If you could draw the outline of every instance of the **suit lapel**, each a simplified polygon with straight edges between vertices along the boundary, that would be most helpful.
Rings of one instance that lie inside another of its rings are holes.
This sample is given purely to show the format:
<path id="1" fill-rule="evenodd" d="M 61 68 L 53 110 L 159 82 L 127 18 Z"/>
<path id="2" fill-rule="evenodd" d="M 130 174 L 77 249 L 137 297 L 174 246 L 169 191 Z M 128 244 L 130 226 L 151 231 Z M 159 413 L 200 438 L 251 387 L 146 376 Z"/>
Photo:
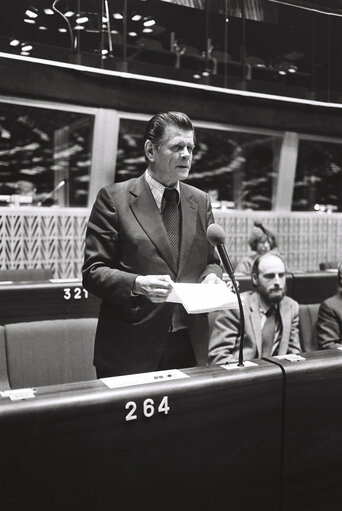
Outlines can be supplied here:
<path id="1" fill-rule="evenodd" d="M 260 357 L 262 353 L 262 337 L 260 320 L 260 316 L 259 303 L 257 297 L 257 295 L 254 291 L 250 296 L 251 323 L 251 328 L 252 328 L 256 344 L 257 352 L 257 356 Z"/>
<path id="2" fill-rule="evenodd" d="M 152 242 L 161 256 L 167 263 L 173 272 L 177 274 L 177 269 L 176 264 L 162 218 L 150 189 L 143 175 L 135 181 L 129 191 L 130 195 L 130 207 L 138 222 Z"/>
<path id="3" fill-rule="evenodd" d="M 190 250 L 191 246 L 193 242 L 196 231 L 197 217 L 197 204 L 192 198 L 192 192 L 189 193 L 182 185 L 180 182 L 181 218 L 182 216 L 181 243 L 181 247 L 179 264 L 178 271 L 178 275 L 180 275 L 186 263 Z"/>
<path id="4" fill-rule="evenodd" d="M 280 303 L 279 306 L 279 311 L 282 323 L 282 333 L 279 346 L 278 353 L 281 354 L 286 353 L 288 344 L 288 341 L 290 337 L 290 329 L 291 321 L 289 321 L 289 317 L 290 315 L 289 311 L 289 307 L 284 298 Z M 286 347 L 285 352 L 282 348 L 283 344 Z"/>

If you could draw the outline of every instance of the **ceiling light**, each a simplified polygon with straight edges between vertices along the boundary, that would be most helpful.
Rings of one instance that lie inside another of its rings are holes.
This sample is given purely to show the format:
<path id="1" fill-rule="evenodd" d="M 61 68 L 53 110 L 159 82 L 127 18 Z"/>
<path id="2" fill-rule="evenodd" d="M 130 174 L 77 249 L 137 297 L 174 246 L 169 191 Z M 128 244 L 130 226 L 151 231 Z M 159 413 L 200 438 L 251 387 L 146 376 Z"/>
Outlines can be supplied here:
<path id="1" fill-rule="evenodd" d="M 40 30 L 47 30 L 47 27 L 46 26 L 42 26 L 42 25 L 37 28 Z"/>
<path id="2" fill-rule="evenodd" d="M 72 17 L 75 13 L 72 11 L 68 11 L 63 15 L 68 18 L 68 17 Z"/>
<path id="3" fill-rule="evenodd" d="M 144 33 L 149 33 L 153 32 L 153 29 L 149 28 L 145 28 L 141 31 Z"/>
<path id="4" fill-rule="evenodd" d="M 156 23 L 157 22 L 153 19 L 149 20 L 143 22 L 145 23 L 143 23 L 145 27 L 149 27 L 155 25 Z"/>
<path id="5" fill-rule="evenodd" d="M 286 75 L 286 71 L 284 70 L 280 70 L 279 69 L 278 74 L 282 75 Z"/>
<path id="6" fill-rule="evenodd" d="M 23 22 L 30 24 L 34 24 L 36 23 L 35 20 L 27 18 L 23 20 L 25 21 Z"/>
<path id="7" fill-rule="evenodd" d="M 134 15 L 131 19 L 133 20 L 131 21 L 140 21 L 142 18 L 143 17 L 139 14 Z"/>
<path id="8" fill-rule="evenodd" d="M 85 27 L 82 25 L 76 25 L 74 28 L 74 30 L 83 30 Z"/>
<path id="9" fill-rule="evenodd" d="M 55 12 L 51 9 L 49 8 L 45 8 L 47 9 L 44 9 L 44 13 L 48 15 L 53 15 L 54 13 Z"/>
<path id="10" fill-rule="evenodd" d="M 120 33 L 116 30 L 111 30 L 111 33 L 114 34 L 118 34 Z"/>
<path id="11" fill-rule="evenodd" d="M 89 18 L 87 16 L 83 16 L 81 17 L 80 17 L 76 19 L 76 23 L 81 24 L 85 23 L 89 21 Z"/>
<path id="12" fill-rule="evenodd" d="M 123 18 L 122 14 L 118 13 L 114 13 L 113 15 L 114 19 L 121 19 L 119 20 L 123 19 Z"/>
<path id="13" fill-rule="evenodd" d="M 21 51 L 21 55 L 28 56 L 29 56 L 29 52 L 23 51 Z"/>
<path id="14" fill-rule="evenodd" d="M 32 45 L 23 45 L 21 49 L 23 50 L 21 51 L 30 51 L 34 48 L 33 47 Z"/>
<path id="15" fill-rule="evenodd" d="M 102 55 L 104 55 L 108 54 L 108 50 L 106 49 L 102 49 L 101 51 Z"/>
<path id="16" fill-rule="evenodd" d="M 25 13 L 29 18 L 36 18 L 38 17 L 38 13 L 37 9 L 33 8 L 29 8 L 31 9 L 27 9 Z"/>
<path id="17" fill-rule="evenodd" d="M 19 45 L 20 43 L 20 41 L 16 39 L 12 39 L 14 40 L 11 40 L 9 44 L 14 47 Z"/>
<path id="18" fill-rule="evenodd" d="M 108 18 L 105 16 L 102 17 L 102 22 L 104 23 L 108 23 Z"/>
<path id="19" fill-rule="evenodd" d="M 132 37 L 136 37 L 137 35 L 137 33 L 132 31 L 133 32 L 128 32 L 128 35 Z"/>
<path id="20" fill-rule="evenodd" d="M 67 29 L 65 28 L 59 28 L 58 31 L 62 33 L 68 32 L 67 31 Z"/>

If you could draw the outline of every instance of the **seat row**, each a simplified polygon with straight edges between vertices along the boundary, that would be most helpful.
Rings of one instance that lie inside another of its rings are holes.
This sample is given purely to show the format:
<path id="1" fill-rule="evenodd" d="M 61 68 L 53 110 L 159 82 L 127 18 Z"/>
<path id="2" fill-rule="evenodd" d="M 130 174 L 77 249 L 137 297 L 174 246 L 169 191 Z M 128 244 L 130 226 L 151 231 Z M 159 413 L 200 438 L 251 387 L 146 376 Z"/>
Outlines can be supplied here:
<path id="1" fill-rule="evenodd" d="M 14 323 L 0 326 L 0 390 L 43 386 L 93 380 L 97 378 L 92 361 L 97 318 L 68 318 L 61 319 Z M 316 337 L 316 326 L 319 304 L 302 304 L 300 308 L 300 334 L 303 351 L 309 352 L 317 350 Z"/>

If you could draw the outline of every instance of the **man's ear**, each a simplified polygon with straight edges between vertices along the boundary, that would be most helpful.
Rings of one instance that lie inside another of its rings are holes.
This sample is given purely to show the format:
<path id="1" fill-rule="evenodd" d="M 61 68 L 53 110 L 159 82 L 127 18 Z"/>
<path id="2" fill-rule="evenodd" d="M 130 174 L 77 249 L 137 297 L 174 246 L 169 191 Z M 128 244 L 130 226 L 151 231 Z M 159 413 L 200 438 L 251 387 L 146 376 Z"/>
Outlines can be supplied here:
<path id="1" fill-rule="evenodd" d="M 145 142 L 144 146 L 145 154 L 147 158 L 150 162 L 153 162 L 154 160 L 154 148 L 152 143 L 148 138 Z"/>
<path id="2" fill-rule="evenodd" d="M 252 283 L 254 287 L 257 287 L 258 283 L 258 277 L 254 274 L 252 274 L 251 277 Z"/>

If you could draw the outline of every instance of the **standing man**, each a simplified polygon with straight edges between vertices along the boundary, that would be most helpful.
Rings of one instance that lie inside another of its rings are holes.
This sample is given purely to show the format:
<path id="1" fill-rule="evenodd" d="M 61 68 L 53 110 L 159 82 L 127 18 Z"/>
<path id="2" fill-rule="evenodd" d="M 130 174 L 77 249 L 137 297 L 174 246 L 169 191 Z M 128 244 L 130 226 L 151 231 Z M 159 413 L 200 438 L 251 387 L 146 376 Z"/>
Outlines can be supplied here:
<path id="1" fill-rule="evenodd" d="M 285 296 L 286 287 L 284 263 L 280 255 L 268 252 L 256 258 L 253 264 L 251 275 L 254 291 L 242 293 L 243 305 L 245 320 L 245 332 L 243 352 L 245 361 L 268 356 L 281 355 L 300 352 L 299 331 L 298 327 L 299 321 L 299 304 L 289 297 Z M 220 311 L 217 317 L 209 344 L 209 361 L 213 364 L 221 364 L 238 361 L 239 341 L 238 336 L 240 321 L 238 309 Z"/>
<path id="2" fill-rule="evenodd" d="M 147 124 L 144 139 L 144 146 L 147 169 L 141 177 L 106 187 L 100 190 L 91 213 L 86 234 L 85 258 L 83 268 L 83 283 L 85 288 L 102 299 L 101 307 L 95 342 L 94 364 L 99 378 L 125 374 L 206 364 L 208 351 L 208 318 L 206 314 L 187 315 L 183 307 L 166 301 L 171 289 L 171 281 L 195 283 L 222 283 L 218 257 L 206 237 L 207 226 L 214 221 L 209 198 L 206 193 L 181 182 L 189 176 L 195 142 L 194 129 L 189 117 L 179 111 L 156 114 Z"/>
<path id="3" fill-rule="evenodd" d="M 328 298 L 320 304 L 317 323 L 317 340 L 319 349 L 327 349 L 341 347 L 342 343 L 342 260 L 337 266 L 338 271 L 337 278 L 337 284 L 338 288 L 336 294 Z"/>

